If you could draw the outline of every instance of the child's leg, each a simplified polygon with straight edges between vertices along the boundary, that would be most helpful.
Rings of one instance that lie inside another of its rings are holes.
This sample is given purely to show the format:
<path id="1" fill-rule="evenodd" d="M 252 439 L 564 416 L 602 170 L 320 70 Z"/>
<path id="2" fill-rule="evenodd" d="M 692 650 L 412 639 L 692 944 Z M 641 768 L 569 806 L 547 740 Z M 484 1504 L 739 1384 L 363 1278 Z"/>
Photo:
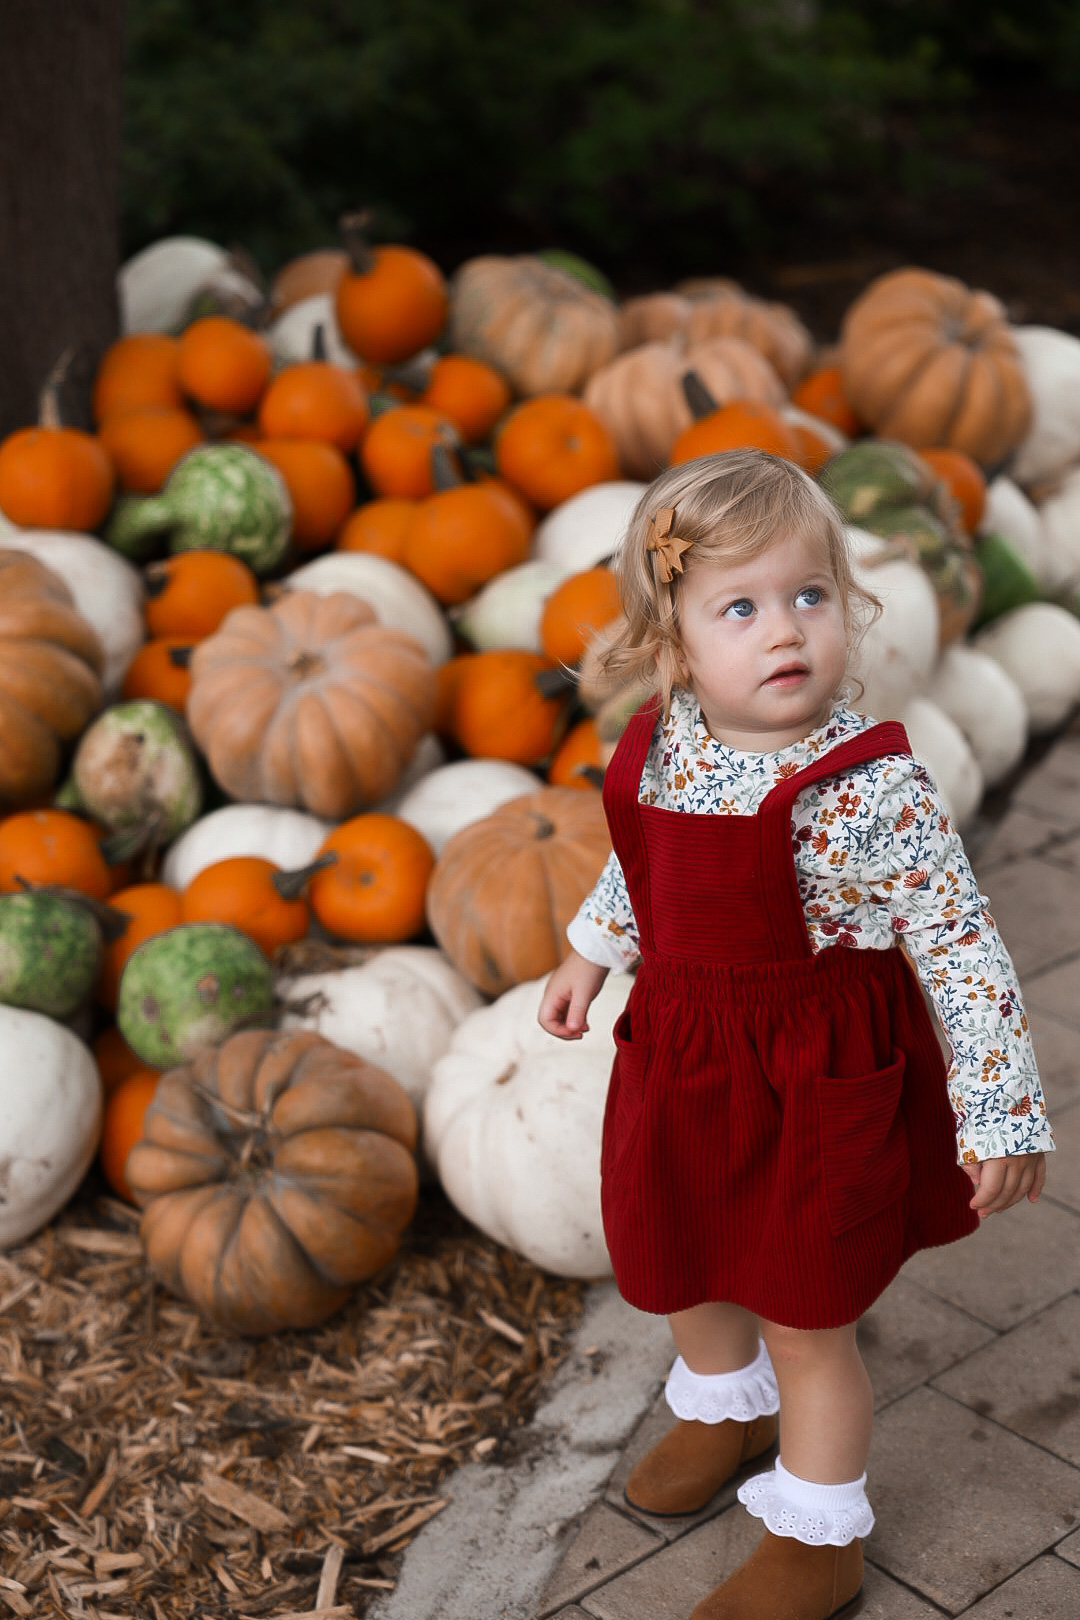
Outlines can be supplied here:
<path id="1" fill-rule="evenodd" d="M 677 1349 L 690 1370 L 696 1374 L 726 1374 L 735 1372 L 751 1363 L 760 1351 L 760 1320 L 742 1307 L 727 1303 L 711 1302 L 669 1315 L 668 1320 Z"/>
<path id="2" fill-rule="evenodd" d="M 853 1481 L 864 1473 L 873 1419 L 873 1397 L 870 1382 L 856 1344 L 856 1327 L 854 1323 L 832 1330 L 800 1331 L 762 1322 L 762 1332 L 773 1366 L 781 1399 L 781 1459 L 785 1468 L 795 1476 L 821 1484 Z"/>

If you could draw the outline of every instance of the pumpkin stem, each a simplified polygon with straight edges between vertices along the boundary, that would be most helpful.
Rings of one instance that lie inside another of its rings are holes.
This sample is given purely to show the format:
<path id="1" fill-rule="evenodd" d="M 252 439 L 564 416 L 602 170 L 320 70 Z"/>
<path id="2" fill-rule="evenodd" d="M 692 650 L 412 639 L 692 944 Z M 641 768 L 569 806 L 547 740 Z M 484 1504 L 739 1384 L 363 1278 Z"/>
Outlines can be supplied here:
<path id="1" fill-rule="evenodd" d="M 577 764 L 573 769 L 572 774 L 579 776 L 595 788 L 602 788 L 604 780 L 604 771 L 599 767 L 593 764 Z"/>
<path id="2" fill-rule="evenodd" d="M 353 273 L 361 275 L 369 274 L 374 269 L 375 257 L 366 235 L 373 222 L 374 216 L 372 209 L 363 210 L 342 214 L 339 219 L 339 230 L 352 265 Z"/>
<path id="3" fill-rule="evenodd" d="M 334 851 L 328 851 L 310 864 L 298 869 L 276 872 L 271 879 L 273 887 L 283 900 L 292 901 L 300 897 L 310 878 L 316 873 L 336 863 L 338 857 Z"/>
<path id="4" fill-rule="evenodd" d="M 318 672 L 323 666 L 323 660 L 321 654 L 301 647 L 287 662 L 286 667 L 292 677 L 298 681 L 306 679 L 312 674 Z"/>
<path id="5" fill-rule="evenodd" d="M 534 685 L 539 694 L 546 699 L 560 698 L 568 691 L 576 690 L 578 685 L 578 671 L 572 667 L 561 664 L 538 672 L 534 678 Z"/>
<path id="6" fill-rule="evenodd" d="M 63 351 L 46 378 L 39 399 L 38 425 L 43 428 L 55 430 L 61 428 L 63 424 L 59 401 L 60 391 L 65 381 L 76 352 L 76 345 L 70 345 Z"/>
<path id="7" fill-rule="evenodd" d="M 448 444 L 437 442 L 431 446 L 430 459 L 433 486 L 436 492 L 443 492 L 473 481 L 468 475 L 467 464 L 464 457 L 459 449 Z"/>
<path id="8" fill-rule="evenodd" d="M 381 371 L 381 379 L 384 384 L 388 382 L 398 384 L 419 394 L 425 391 L 429 382 L 434 363 L 433 356 L 429 353 L 415 356 L 406 361 L 393 365 L 384 366 Z"/>
<path id="9" fill-rule="evenodd" d="M 696 371 L 688 370 L 681 378 L 682 389 L 688 406 L 696 421 L 701 420 L 718 409 L 718 403 Z"/>
<path id="10" fill-rule="evenodd" d="M 553 836 L 556 830 L 555 825 L 550 818 L 538 812 L 530 811 L 529 814 L 535 822 L 534 836 L 539 840 Z"/>
<path id="11" fill-rule="evenodd" d="M 324 323 L 318 322 L 314 327 L 312 339 L 312 360 L 319 362 L 326 362 L 328 358 L 325 327 Z"/>
<path id="12" fill-rule="evenodd" d="M 168 661 L 176 668 L 185 669 L 189 668 L 194 649 L 193 645 L 170 647 L 168 654 Z"/>

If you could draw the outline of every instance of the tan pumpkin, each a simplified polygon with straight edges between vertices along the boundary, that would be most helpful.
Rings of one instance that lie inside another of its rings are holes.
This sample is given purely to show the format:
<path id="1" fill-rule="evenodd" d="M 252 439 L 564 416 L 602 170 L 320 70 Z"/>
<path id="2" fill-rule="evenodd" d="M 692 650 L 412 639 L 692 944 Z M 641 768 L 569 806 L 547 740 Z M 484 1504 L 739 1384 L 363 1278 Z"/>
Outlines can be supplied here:
<path id="1" fill-rule="evenodd" d="M 451 348 L 491 364 L 507 378 L 516 393 L 527 396 L 551 392 L 578 392 L 590 376 L 615 354 L 618 342 L 616 309 L 611 300 L 587 287 L 579 278 L 530 254 L 510 257 L 487 255 L 467 260 L 451 279 L 449 333 Z"/>
<path id="2" fill-rule="evenodd" d="M 842 324 L 840 358 L 844 394 L 858 418 L 883 438 L 899 440 L 914 447 L 946 447 L 964 451 L 983 466 L 993 466 L 1021 441 L 1031 421 L 1032 403 L 1020 355 L 1001 302 L 989 292 L 972 290 L 959 279 L 916 268 L 905 268 L 878 277 L 851 305 Z"/>
<path id="3" fill-rule="evenodd" d="M 435 714 L 436 673 L 419 642 L 403 632 L 381 625 L 367 602 L 345 591 L 324 595 L 298 590 L 286 592 L 269 608 L 243 606 L 230 611 L 219 630 L 196 647 L 191 658 L 192 685 L 187 706 L 188 722 L 216 780 L 234 799 L 300 807 L 335 821 L 363 810 L 392 793 Z"/>
<path id="4" fill-rule="evenodd" d="M 682 335 L 663 342 L 647 342 L 616 357 L 591 377 L 582 399 L 605 424 L 615 441 L 621 467 L 626 477 L 648 480 L 666 465 L 675 442 L 694 420 L 682 386 L 682 378 L 690 369 L 698 375 L 718 407 L 744 398 L 779 407 L 787 397 L 784 385 L 768 360 L 752 345 L 737 337 L 717 337 L 690 344 Z"/>
<path id="5" fill-rule="evenodd" d="M 484 994 L 498 995 L 515 984 L 544 976 L 570 952 L 564 931 L 600 874 L 611 848 L 600 796 L 565 787 L 545 787 L 499 806 L 492 814 L 463 828 L 448 841 L 428 884 L 428 920 L 438 942 L 455 966 Z"/>
<path id="6" fill-rule="evenodd" d="M 95 631 L 77 610 L 70 592 L 59 576 L 28 553 L 6 549 L 0 555 L 0 806 L 15 807 L 30 804 L 47 794 L 60 772 L 62 745 L 73 741 L 102 707 L 105 652 Z"/>
<path id="7" fill-rule="evenodd" d="M 255 1335 L 319 1324 L 342 1305 L 357 1285 L 393 1259 L 417 1201 L 416 1112 L 405 1090 L 386 1072 L 311 1032 L 243 1031 L 161 1077 L 143 1123 L 143 1135 L 127 1155 L 124 1177 L 142 1211 L 141 1234 L 148 1262 L 167 1286 L 228 1332 Z"/>
<path id="8" fill-rule="evenodd" d="M 692 309 L 691 301 L 679 293 L 661 291 L 633 297 L 624 301 L 618 308 L 618 330 L 619 350 L 623 351 L 648 342 L 664 341 L 684 331 Z"/>
<path id="9" fill-rule="evenodd" d="M 812 336 L 794 310 L 782 303 L 770 302 L 751 296 L 735 283 L 718 279 L 681 283 L 675 291 L 689 298 L 691 308 L 684 330 L 687 340 L 693 344 L 707 337 L 738 337 L 751 344 L 768 359 L 789 390 L 797 384 L 810 368 L 814 347 Z"/>

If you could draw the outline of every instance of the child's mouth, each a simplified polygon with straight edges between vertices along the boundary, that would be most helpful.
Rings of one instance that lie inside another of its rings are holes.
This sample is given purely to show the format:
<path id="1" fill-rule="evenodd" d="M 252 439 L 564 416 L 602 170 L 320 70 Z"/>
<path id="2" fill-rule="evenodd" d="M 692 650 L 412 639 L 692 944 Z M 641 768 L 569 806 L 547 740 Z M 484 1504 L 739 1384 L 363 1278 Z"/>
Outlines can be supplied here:
<path id="1" fill-rule="evenodd" d="M 809 670 L 803 665 L 791 665 L 778 671 L 766 680 L 764 684 L 772 686 L 786 686 L 795 685 L 809 677 Z"/>

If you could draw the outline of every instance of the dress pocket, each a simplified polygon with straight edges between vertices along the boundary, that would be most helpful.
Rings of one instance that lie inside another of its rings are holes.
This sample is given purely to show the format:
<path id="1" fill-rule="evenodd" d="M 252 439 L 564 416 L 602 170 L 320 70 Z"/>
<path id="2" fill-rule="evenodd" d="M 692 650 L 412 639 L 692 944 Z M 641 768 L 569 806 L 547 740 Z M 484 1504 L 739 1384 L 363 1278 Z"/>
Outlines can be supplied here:
<path id="1" fill-rule="evenodd" d="M 830 1231 L 838 1236 L 879 1213 L 904 1195 L 910 1181 L 910 1157 L 906 1126 L 900 1107 L 905 1065 L 904 1055 L 894 1049 L 892 1062 L 883 1069 L 851 1078 L 824 1076 L 819 1081 L 820 1125 L 826 1202 Z"/>
<path id="2" fill-rule="evenodd" d="M 647 1044 L 634 1036 L 634 1015 L 629 1004 L 619 1016 L 613 1027 L 613 1036 L 616 1050 L 609 1101 L 609 1117 L 621 1144 L 625 1145 L 628 1137 L 636 1134 L 641 1122 L 648 1054 Z"/>

